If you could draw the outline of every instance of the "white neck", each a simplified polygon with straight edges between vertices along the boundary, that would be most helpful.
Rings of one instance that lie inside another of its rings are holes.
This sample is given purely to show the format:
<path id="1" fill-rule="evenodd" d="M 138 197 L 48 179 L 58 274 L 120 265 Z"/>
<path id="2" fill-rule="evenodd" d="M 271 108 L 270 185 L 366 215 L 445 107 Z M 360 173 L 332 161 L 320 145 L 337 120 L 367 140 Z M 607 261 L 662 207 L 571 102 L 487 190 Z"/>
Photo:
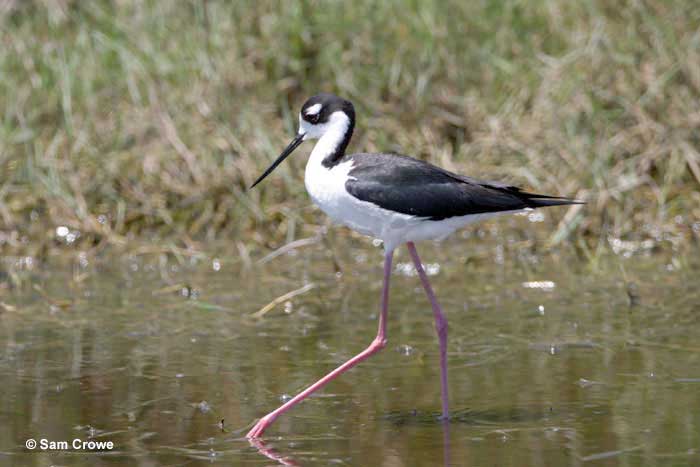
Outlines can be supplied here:
<path id="1" fill-rule="evenodd" d="M 334 112 L 330 117 L 328 122 L 324 126 L 322 135 L 314 147 L 310 155 L 309 164 L 320 165 L 325 158 L 334 153 L 345 137 L 350 125 L 350 120 L 344 112 Z"/>

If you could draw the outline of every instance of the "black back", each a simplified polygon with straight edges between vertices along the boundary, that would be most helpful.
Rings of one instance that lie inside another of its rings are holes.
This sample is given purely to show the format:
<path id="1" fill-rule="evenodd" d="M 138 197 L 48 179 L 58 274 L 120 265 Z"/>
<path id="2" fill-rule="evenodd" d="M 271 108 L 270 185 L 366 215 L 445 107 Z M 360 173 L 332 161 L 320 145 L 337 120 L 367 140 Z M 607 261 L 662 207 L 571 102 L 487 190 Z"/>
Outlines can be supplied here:
<path id="1" fill-rule="evenodd" d="M 523 192 L 519 188 L 499 183 L 479 180 L 453 173 L 423 161 L 396 154 L 371 154 L 362 153 L 344 156 L 339 162 L 353 160 L 353 168 L 345 185 L 347 191 L 353 196 L 361 200 L 370 202 L 388 210 L 435 220 L 441 220 L 453 217 L 475 214 L 517 210 L 555 205 L 576 204 L 575 200 Z"/>

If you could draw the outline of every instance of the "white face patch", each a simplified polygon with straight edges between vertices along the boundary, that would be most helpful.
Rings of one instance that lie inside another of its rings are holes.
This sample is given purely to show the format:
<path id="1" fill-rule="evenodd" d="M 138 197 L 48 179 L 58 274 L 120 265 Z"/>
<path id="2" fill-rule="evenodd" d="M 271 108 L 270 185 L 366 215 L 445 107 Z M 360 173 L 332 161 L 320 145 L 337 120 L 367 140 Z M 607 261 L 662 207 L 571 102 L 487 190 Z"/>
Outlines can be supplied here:
<path id="1" fill-rule="evenodd" d="M 349 124 L 349 119 L 345 113 L 341 111 L 335 111 L 330 116 L 326 122 L 314 124 L 308 122 L 300 117 L 298 134 L 303 134 L 305 140 L 310 139 L 318 139 L 327 134 L 328 133 L 332 134 L 327 139 L 327 141 L 333 140 L 335 145 L 336 144 L 335 140 L 342 140 Z"/>
<path id="2" fill-rule="evenodd" d="M 318 103 L 307 108 L 303 113 L 307 116 L 311 116 L 316 115 L 320 112 L 322 108 L 322 104 Z"/>

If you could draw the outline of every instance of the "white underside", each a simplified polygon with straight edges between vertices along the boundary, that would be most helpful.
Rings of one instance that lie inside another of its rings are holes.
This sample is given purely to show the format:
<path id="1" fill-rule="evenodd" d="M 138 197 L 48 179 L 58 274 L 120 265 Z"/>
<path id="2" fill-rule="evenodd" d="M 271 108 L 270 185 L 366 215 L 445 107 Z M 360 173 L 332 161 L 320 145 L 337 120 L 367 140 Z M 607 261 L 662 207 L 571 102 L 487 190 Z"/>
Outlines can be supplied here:
<path id="1" fill-rule="evenodd" d="M 401 244 L 409 241 L 434 240 L 441 240 L 463 226 L 503 214 L 519 212 L 519 210 L 461 216 L 437 221 L 387 210 L 369 202 L 359 200 L 348 193 L 345 188 L 346 181 L 350 178 L 349 173 L 352 168 L 352 161 L 337 164 L 329 169 L 322 165 L 323 159 L 335 149 L 338 140 L 342 138 L 347 127 L 340 117 L 322 136 L 314 148 L 308 161 L 305 172 L 305 186 L 314 203 L 318 206 L 333 220 L 363 234 L 382 240 L 387 251 L 392 250 Z"/>

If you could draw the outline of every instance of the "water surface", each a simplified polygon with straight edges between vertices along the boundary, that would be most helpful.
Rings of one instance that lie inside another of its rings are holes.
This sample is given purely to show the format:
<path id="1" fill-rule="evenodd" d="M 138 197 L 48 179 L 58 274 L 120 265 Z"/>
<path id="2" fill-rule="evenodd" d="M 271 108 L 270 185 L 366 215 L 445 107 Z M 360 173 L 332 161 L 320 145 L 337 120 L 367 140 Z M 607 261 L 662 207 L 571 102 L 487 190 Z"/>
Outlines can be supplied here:
<path id="1" fill-rule="evenodd" d="M 395 258 L 387 348 L 278 420 L 257 447 L 242 438 L 251 422 L 356 353 L 374 338 L 381 283 L 382 250 L 363 243 L 335 249 L 335 261 L 322 245 L 312 245 L 249 267 L 235 255 L 205 258 L 136 256 L 88 259 L 72 254 L 35 265 L 23 274 L 23 284 L 2 291 L 0 321 L 0 462 L 4 465 L 272 465 L 283 462 L 300 465 L 443 465 L 504 466 L 665 466 L 700 465 L 700 298 L 697 260 L 666 255 L 607 258 L 592 265 L 566 252 L 534 254 L 530 251 L 453 240 L 437 248 L 430 243 L 419 248 L 450 322 L 449 357 L 452 422 L 446 427 L 435 418 L 440 406 L 438 352 L 430 308 L 404 249 Z M 27 438 L 54 440 L 110 440 L 116 449 L 99 452 L 26 450 Z M 265 305 L 294 290 L 297 295 L 270 308 Z"/>

